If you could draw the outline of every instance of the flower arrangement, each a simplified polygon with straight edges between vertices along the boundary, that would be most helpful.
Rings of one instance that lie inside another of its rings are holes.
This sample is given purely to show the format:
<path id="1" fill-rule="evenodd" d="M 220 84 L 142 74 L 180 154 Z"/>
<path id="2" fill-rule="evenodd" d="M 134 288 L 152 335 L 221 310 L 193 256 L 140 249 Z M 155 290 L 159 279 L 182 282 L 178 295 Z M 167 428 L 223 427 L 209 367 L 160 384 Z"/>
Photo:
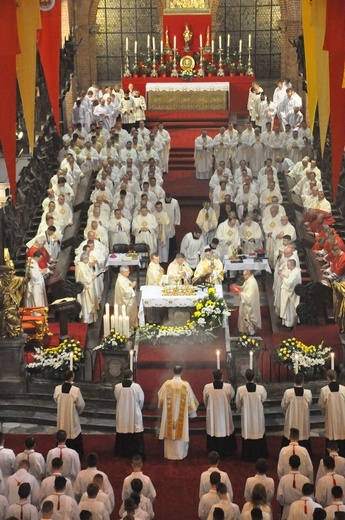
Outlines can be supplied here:
<path id="1" fill-rule="evenodd" d="M 214 74 L 216 71 L 217 70 L 216 65 L 210 62 L 209 62 L 206 67 L 206 69 L 207 73 Z"/>
<path id="2" fill-rule="evenodd" d="M 93 349 L 94 351 L 101 350 L 114 351 L 118 351 L 123 350 L 127 346 L 128 340 L 125 335 L 115 331 L 115 329 L 111 329 L 109 334 L 103 338 L 101 344 L 97 346 Z"/>
<path id="3" fill-rule="evenodd" d="M 252 350 L 259 349 L 260 347 L 260 342 L 257 340 L 248 336 L 244 333 L 239 340 L 237 344 L 239 348 L 243 348 L 245 349 Z"/>
<path id="4" fill-rule="evenodd" d="M 282 341 L 277 351 L 278 361 L 282 364 L 291 369 L 295 367 L 297 353 L 298 366 L 301 371 L 307 371 L 316 367 L 323 366 L 328 358 L 330 357 L 331 347 L 324 346 L 324 341 L 322 341 L 316 345 L 307 345 L 293 337 Z"/>
<path id="5" fill-rule="evenodd" d="M 209 341 L 211 337 L 214 337 L 213 330 L 221 326 L 224 316 L 230 316 L 231 312 L 223 298 L 219 298 L 214 287 L 208 287 L 206 296 L 202 299 L 198 300 L 195 305 L 195 309 L 191 317 L 184 326 L 169 326 L 149 324 L 139 327 L 139 338 L 162 343 L 166 342 L 170 343 L 173 341 L 190 340 L 201 343 Z"/>
<path id="6" fill-rule="evenodd" d="M 27 370 L 38 370 L 51 369 L 62 372 L 70 368 L 70 353 L 73 352 L 73 370 L 77 370 L 84 362 L 84 352 L 80 345 L 80 342 L 73 339 L 66 339 L 56 347 L 40 348 L 35 348 L 35 354 L 33 354 L 34 362 L 27 364 Z"/>
<path id="7" fill-rule="evenodd" d="M 194 78 L 194 74 L 193 71 L 183 71 L 181 74 L 182 79 L 186 80 L 184 81 L 189 81 L 193 79 Z"/>

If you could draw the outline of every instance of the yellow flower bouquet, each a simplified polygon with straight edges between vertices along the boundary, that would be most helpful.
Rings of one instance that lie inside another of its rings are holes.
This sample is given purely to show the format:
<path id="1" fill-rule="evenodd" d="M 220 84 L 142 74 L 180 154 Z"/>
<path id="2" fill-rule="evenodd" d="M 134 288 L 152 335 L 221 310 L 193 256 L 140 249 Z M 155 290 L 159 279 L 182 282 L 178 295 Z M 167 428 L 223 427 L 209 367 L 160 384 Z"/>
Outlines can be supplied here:
<path id="1" fill-rule="evenodd" d="M 81 347 L 80 342 L 73 339 L 66 339 L 55 347 L 41 348 L 35 348 L 35 354 L 33 354 L 34 362 L 27 364 L 27 370 L 35 371 L 47 369 L 51 369 L 62 372 L 70 368 L 70 353 L 73 352 L 73 370 L 77 370 L 84 362 L 84 352 Z"/>
<path id="2" fill-rule="evenodd" d="M 331 348 L 324 345 L 324 341 L 322 341 L 316 345 L 307 345 L 293 337 L 294 338 L 283 339 L 277 351 L 278 362 L 291 369 L 294 368 L 296 361 L 296 355 L 297 353 L 298 366 L 301 371 L 307 371 L 316 367 L 322 367 L 330 356 Z"/>
<path id="3" fill-rule="evenodd" d="M 245 334 L 244 333 L 238 341 L 237 346 L 240 348 L 242 348 L 250 350 L 255 350 L 260 348 L 260 342 L 257 340 Z"/>

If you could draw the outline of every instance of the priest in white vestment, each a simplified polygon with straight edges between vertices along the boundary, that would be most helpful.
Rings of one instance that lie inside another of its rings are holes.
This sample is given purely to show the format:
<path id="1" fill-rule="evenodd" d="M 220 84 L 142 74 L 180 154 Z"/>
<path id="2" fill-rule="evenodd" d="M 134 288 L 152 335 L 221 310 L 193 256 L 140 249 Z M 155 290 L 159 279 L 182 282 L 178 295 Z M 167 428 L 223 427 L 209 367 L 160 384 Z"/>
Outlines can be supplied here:
<path id="1" fill-rule="evenodd" d="M 193 272 L 192 270 L 186 261 L 184 253 L 177 253 L 174 261 L 170 263 L 167 270 L 167 274 L 169 278 L 169 283 L 176 283 L 176 281 L 178 285 L 184 284 L 189 285 L 193 276 Z"/>
<path id="2" fill-rule="evenodd" d="M 43 255 L 41 251 L 35 251 L 32 258 L 28 258 L 27 263 L 27 269 L 30 277 L 27 288 L 26 305 L 28 307 L 47 307 L 48 305 L 47 299 L 44 279 L 43 275 L 49 273 L 49 269 L 45 268 L 41 269 L 39 266 L 39 262 Z"/>
<path id="3" fill-rule="evenodd" d="M 74 449 L 78 452 L 80 456 L 83 455 L 83 446 L 81 429 L 79 415 L 83 412 L 85 405 L 80 389 L 73 384 L 75 374 L 71 371 L 66 371 L 66 380 L 63 384 L 56 387 L 54 393 L 54 399 L 57 404 L 57 429 L 66 431 L 67 438 L 66 445 L 70 448 Z"/>
<path id="4" fill-rule="evenodd" d="M 182 240 L 181 245 L 181 251 L 185 256 L 186 260 L 188 264 L 192 269 L 196 268 L 199 262 L 201 256 L 204 250 L 205 244 L 204 239 L 202 235 L 202 230 L 199 228 L 197 228 L 192 232 L 187 233 Z"/>
<path id="5" fill-rule="evenodd" d="M 78 300 L 81 305 L 81 318 L 84 323 L 93 323 L 97 321 L 98 317 L 98 308 L 99 310 L 98 300 L 95 288 L 95 282 L 97 275 L 92 273 L 92 269 L 89 265 L 90 257 L 88 253 L 84 252 L 80 256 L 80 261 L 77 263 L 75 275 L 76 281 L 82 283 L 83 287 L 83 291 L 77 296 Z"/>
<path id="6" fill-rule="evenodd" d="M 108 235 L 109 239 L 109 250 L 112 251 L 114 244 L 130 244 L 130 223 L 126 218 L 122 217 L 120 209 L 115 209 L 114 213 L 114 217 L 109 221 Z"/>
<path id="7" fill-rule="evenodd" d="M 122 308 L 122 305 L 125 305 L 126 309 L 126 315 L 129 316 L 129 323 L 130 327 L 135 327 L 137 324 L 137 308 L 135 295 L 135 291 L 136 281 L 132 282 L 129 278 L 130 270 L 128 266 L 121 266 L 120 271 L 117 278 L 115 286 L 114 303 L 118 305 L 119 309 Z"/>
<path id="8" fill-rule="evenodd" d="M 144 456 L 144 430 L 143 425 L 142 410 L 144 403 L 144 393 L 140 385 L 133 381 L 133 372 L 128 369 L 124 371 L 124 381 L 115 385 L 114 393 L 116 402 L 116 428 L 115 455 L 131 458 L 136 455 Z"/>
<path id="9" fill-rule="evenodd" d="M 301 284 L 301 271 L 299 267 L 297 267 L 295 259 L 289 259 L 287 262 L 287 274 L 281 274 L 282 282 L 280 296 L 280 316 L 282 319 L 282 324 L 287 327 L 293 327 L 297 316 L 296 310 L 300 300 L 300 297 L 295 292 L 296 285 Z"/>
<path id="10" fill-rule="evenodd" d="M 167 213 L 164 209 L 161 201 L 157 201 L 155 205 L 155 210 L 153 213 L 157 221 L 158 225 L 157 240 L 158 252 L 161 262 L 167 263 L 169 258 L 169 239 L 167 233 L 167 231 L 170 221 L 169 217 Z"/>
<path id="11" fill-rule="evenodd" d="M 258 283 L 254 276 L 250 270 L 245 269 L 243 272 L 244 284 L 238 288 L 240 292 L 240 302 L 238 320 L 238 328 L 241 333 L 244 334 L 254 335 L 257 330 L 262 328 L 261 327 L 260 297 Z"/>
<path id="12" fill-rule="evenodd" d="M 213 371 L 214 382 L 206 384 L 203 390 L 203 398 L 206 409 L 206 422 L 207 444 L 207 452 L 214 451 L 219 453 L 220 457 L 224 457 L 232 454 L 237 448 L 231 409 L 231 400 L 235 397 L 235 392 L 231 384 L 222 382 L 222 374 L 221 370 L 217 369 Z"/>
<path id="13" fill-rule="evenodd" d="M 256 462 L 258 458 L 268 458 L 268 453 L 265 435 L 265 421 L 263 405 L 267 397 L 267 393 L 263 385 L 254 384 L 254 370 L 247 369 L 245 375 L 247 383 L 237 389 L 235 401 L 237 410 L 241 412 L 242 457 L 246 461 Z"/>
<path id="14" fill-rule="evenodd" d="M 345 456 L 345 387 L 336 381 L 337 375 L 334 370 L 328 370 L 326 373 L 328 384 L 321 389 L 318 404 L 325 418 L 325 436 L 327 440 L 333 440 L 337 442 L 339 449 L 339 455 L 343 457 Z"/>
<path id="15" fill-rule="evenodd" d="M 194 273 L 193 284 L 200 283 L 221 284 L 224 278 L 223 265 L 220 259 L 213 254 L 210 246 L 206 246 L 205 249 L 204 254 L 196 268 Z"/>
<path id="16" fill-rule="evenodd" d="M 210 243 L 214 237 L 216 232 L 218 222 L 216 213 L 214 209 L 212 208 L 209 200 L 206 200 L 203 204 L 203 208 L 199 212 L 196 220 L 196 224 L 202 229 L 203 233 L 204 240 L 206 244 Z"/>
<path id="17" fill-rule="evenodd" d="M 215 163 L 215 167 L 218 168 L 220 161 L 224 161 L 227 168 L 229 165 L 229 156 L 231 143 L 230 138 L 225 132 L 225 127 L 220 127 L 220 133 L 215 136 L 213 140 L 214 149 Z"/>
<path id="18" fill-rule="evenodd" d="M 174 373 L 173 379 L 167 381 L 163 384 L 158 393 L 158 405 L 162 410 L 162 416 L 159 437 L 159 439 L 164 440 L 164 457 L 171 460 L 182 460 L 187 456 L 189 443 L 189 419 L 197 416 L 196 412 L 199 404 L 188 382 L 181 379 L 182 366 L 175 366 L 173 371 Z"/>
<path id="19" fill-rule="evenodd" d="M 242 243 L 244 254 L 254 253 L 255 249 L 262 247 L 262 232 L 259 224 L 255 222 L 249 217 L 247 216 L 242 224 L 240 225 L 239 232 Z"/>
<path id="20" fill-rule="evenodd" d="M 148 245 L 151 252 L 157 252 L 157 239 L 158 223 L 154 215 L 149 214 L 147 209 L 145 206 L 141 208 L 139 215 L 133 218 L 132 227 L 132 231 L 135 237 L 135 244 L 144 243 Z"/>
<path id="21" fill-rule="evenodd" d="M 196 178 L 200 180 L 210 179 L 212 175 L 213 167 L 213 142 L 212 138 L 207 135 L 207 130 L 203 130 L 201 135 L 195 139 L 195 149 L 194 154 L 196 173 Z"/>
<path id="22" fill-rule="evenodd" d="M 235 219 L 230 218 L 219 224 L 217 230 L 216 237 L 219 241 L 219 251 L 222 261 L 225 255 L 231 257 L 237 253 L 241 243 L 237 222 Z"/>
<path id="23" fill-rule="evenodd" d="M 163 207 L 168 215 L 169 219 L 169 223 L 166 229 L 166 233 L 169 240 L 169 250 L 170 254 L 174 254 L 177 250 L 176 235 L 176 226 L 179 226 L 181 222 L 181 214 L 179 204 L 177 199 L 173 198 L 170 193 L 166 193 L 165 197 L 162 201 Z"/>

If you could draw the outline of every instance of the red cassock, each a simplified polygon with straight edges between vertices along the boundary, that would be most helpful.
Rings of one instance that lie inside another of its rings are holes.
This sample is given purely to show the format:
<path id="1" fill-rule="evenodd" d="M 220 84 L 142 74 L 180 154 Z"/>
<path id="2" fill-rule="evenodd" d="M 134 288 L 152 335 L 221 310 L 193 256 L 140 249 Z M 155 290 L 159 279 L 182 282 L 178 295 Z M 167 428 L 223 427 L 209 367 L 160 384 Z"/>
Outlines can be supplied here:
<path id="1" fill-rule="evenodd" d="M 40 259 L 38 263 L 39 267 L 42 269 L 46 269 L 51 258 L 50 254 L 48 252 L 43 245 L 41 248 L 34 245 L 28 249 L 26 256 L 28 258 L 33 257 L 33 255 L 36 251 L 40 251 L 43 255 Z"/>

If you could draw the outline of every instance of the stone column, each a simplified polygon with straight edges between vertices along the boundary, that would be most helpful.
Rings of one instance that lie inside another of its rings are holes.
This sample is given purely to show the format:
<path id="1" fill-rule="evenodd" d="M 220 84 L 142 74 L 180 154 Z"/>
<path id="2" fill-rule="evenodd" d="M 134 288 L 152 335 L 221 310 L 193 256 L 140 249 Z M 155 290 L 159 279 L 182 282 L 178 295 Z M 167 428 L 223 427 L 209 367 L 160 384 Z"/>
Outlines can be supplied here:
<path id="1" fill-rule="evenodd" d="M 7 339 L 0 338 L 0 357 L 1 361 L 0 382 L 0 393 L 5 394 L 24 393 L 26 388 L 25 381 L 24 352 L 24 348 L 27 334 L 24 334 L 18 338 L 12 339 Z"/>

